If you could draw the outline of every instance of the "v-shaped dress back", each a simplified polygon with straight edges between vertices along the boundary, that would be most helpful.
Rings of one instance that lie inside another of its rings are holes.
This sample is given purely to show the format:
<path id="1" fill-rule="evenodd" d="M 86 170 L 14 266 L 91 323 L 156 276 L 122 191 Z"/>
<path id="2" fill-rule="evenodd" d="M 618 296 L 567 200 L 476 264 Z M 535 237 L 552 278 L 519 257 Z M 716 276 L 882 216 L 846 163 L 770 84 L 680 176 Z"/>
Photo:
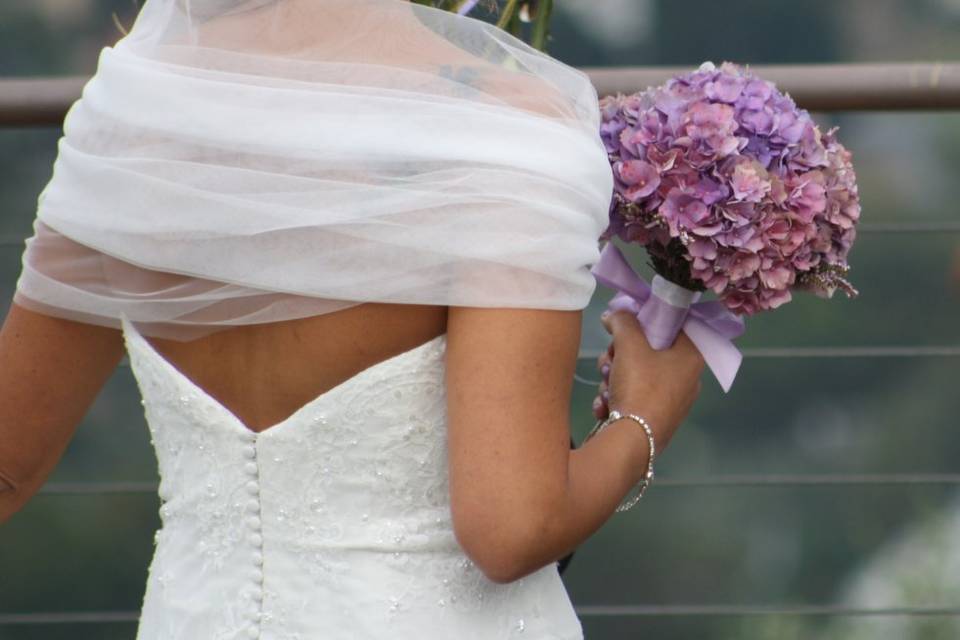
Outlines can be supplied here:
<path id="1" fill-rule="evenodd" d="M 494 640 L 513 638 L 581 640 L 582 629 L 554 563 L 508 585 L 491 582 L 464 553 L 454 536 L 449 506 L 444 368 L 445 334 L 370 367 L 307 403 L 285 420 L 257 434 L 161 356 L 125 317 L 122 323 L 130 363 L 140 389 L 160 471 L 161 527 L 157 532 L 137 637 L 141 640 L 221 640 L 245 638 L 268 640 Z"/>

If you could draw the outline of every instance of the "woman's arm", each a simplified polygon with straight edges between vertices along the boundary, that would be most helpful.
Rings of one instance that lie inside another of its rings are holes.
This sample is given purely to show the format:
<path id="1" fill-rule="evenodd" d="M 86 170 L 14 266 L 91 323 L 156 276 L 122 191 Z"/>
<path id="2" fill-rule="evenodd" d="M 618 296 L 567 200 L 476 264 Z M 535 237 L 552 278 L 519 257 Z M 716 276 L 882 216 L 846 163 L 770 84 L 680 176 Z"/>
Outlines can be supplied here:
<path id="1" fill-rule="evenodd" d="M 124 347 L 120 330 L 55 318 L 30 311 L 13 303 L 0 332 L 0 523 L 5 521 L 25 504 L 41 486 L 59 461 L 78 424 L 123 356 Z"/>
<path id="2" fill-rule="evenodd" d="M 621 500 L 645 473 L 649 447 L 645 432 L 632 420 L 618 420 L 579 449 L 569 449 L 569 406 L 580 339 L 581 311 L 449 307 L 447 330 L 446 368 L 451 509 L 456 537 L 466 553 L 491 580 L 508 583 L 562 558 L 594 533 L 614 512 Z M 703 361 L 683 334 L 672 349 L 659 352 L 651 350 L 635 317 L 619 311 L 604 323 L 614 336 L 615 358 L 604 357 L 611 365 L 610 407 L 645 416 L 655 429 L 657 453 L 661 452 L 698 395 Z"/>

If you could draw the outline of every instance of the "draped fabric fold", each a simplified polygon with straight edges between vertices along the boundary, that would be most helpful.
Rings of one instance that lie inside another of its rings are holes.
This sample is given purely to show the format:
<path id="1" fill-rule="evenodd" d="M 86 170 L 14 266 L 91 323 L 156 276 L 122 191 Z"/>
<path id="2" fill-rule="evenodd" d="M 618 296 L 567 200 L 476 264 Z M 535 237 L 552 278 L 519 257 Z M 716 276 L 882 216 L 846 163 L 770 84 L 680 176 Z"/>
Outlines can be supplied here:
<path id="1" fill-rule="evenodd" d="M 129 35 L 101 51 L 96 72 L 66 116 L 51 180 L 40 194 L 33 238 L 28 239 L 14 301 L 44 313 L 117 328 L 124 313 L 148 335 L 187 340 L 228 326 L 284 320 L 331 312 L 365 302 L 569 309 L 585 308 L 597 284 L 589 268 L 599 260 L 598 238 L 606 226 L 614 179 L 600 137 L 597 95 L 587 76 L 483 21 L 400 0 L 146 0 Z"/>

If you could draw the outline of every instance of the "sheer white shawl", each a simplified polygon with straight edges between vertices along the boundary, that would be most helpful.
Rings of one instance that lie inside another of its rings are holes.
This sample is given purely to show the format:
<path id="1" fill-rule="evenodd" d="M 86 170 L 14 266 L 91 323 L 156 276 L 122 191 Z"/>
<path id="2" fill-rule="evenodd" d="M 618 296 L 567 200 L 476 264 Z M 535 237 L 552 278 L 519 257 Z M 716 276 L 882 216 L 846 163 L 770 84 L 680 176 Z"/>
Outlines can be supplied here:
<path id="1" fill-rule="evenodd" d="M 331 312 L 368 301 L 494 307 L 582 309 L 597 285 L 589 269 L 599 258 L 598 238 L 607 225 L 614 180 L 600 136 L 598 96 L 587 76 L 484 21 L 400 0 L 146 0 L 130 33 L 100 54 L 97 70 L 66 117 L 51 180 L 40 194 L 33 238 L 28 239 L 14 301 L 39 312 L 114 327 L 123 313 L 150 335 L 187 340 L 227 326 L 277 321 Z"/>

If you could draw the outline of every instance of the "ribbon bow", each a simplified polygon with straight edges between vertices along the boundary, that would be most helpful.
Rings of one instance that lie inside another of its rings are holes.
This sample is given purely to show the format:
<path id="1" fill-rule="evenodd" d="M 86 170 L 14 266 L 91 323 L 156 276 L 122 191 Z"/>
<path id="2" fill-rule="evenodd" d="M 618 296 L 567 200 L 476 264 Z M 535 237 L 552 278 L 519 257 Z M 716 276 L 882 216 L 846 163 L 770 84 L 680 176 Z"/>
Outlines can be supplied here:
<path id="1" fill-rule="evenodd" d="M 658 351 L 670 347 L 681 330 L 687 335 L 697 348 L 725 392 L 729 391 L 742 361 L 742 355 L 731 341 L 745 332 L 744 321 L 718 302 L 694 302 L 700 294 L 691 295 L 692 304 L 681 306 L 659 294 L 656 278 L 653 289 L 630 265 L 619 249 L 609 241 L 601 252 L 600 260 L 591 271 L 599 283 L 618 291 L 608 305 L 610 311 L 626 310 L 636 315 L 652 347 Z"/>

